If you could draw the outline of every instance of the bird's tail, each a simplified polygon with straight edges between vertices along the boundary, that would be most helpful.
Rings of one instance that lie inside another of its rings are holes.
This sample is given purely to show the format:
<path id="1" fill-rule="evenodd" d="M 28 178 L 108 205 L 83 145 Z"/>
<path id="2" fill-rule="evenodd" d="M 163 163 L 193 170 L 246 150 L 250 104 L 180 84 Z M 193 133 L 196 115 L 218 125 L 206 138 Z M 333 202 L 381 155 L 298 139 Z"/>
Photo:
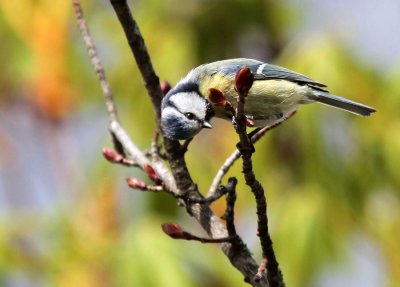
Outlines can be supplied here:
<path id="1" fill-rule="evenodd" d="M 319 91 L 314 91 L 313 95 L 311 99 L 321 103 L 341 109 L 363 116 L 368 116 L 372 113 L 377 112 L 374 108 L 349 100 L 345 98 L 334 95 L 327 92 L 317 90 Z"/>

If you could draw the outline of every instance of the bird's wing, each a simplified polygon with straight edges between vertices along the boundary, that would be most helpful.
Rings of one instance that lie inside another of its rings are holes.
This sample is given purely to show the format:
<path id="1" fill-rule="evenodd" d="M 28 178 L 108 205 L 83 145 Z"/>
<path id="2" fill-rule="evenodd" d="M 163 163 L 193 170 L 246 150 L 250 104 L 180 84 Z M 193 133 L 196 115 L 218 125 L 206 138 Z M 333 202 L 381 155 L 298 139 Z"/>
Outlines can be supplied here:
<path id="1" fill-rule="evenodd" d="M 224 60 L 208 64 L 202 66 L 204 70 L 208 70 L 207 74 L 212 75 L 217 74 L 217 73 L 233 79 L 238 71 L 245 66 L 249 67 L 254 76 L 255 81 L 256 80 L 283 79 L 301 84 L 305 84 L 317 89 L 323 90 L 322 88 L 328 87 L 326 85 L 315 81 L 303 75 L 282 67 L 261 62 L 256 60 L 244 58 L 240 58 L 236 59 Z"/>
<path id="2" fill-rule="evenodd" d="M 281 79 L 284 79 L 290 81 L 308 85 L 315 87 L 323 88 L 327 87 L 326 85 L 315 81 L 301 74 L 297 73 L 285 68 L 269 64 L 263 64 L 261 65 L 255 65 L 248 68 L 253 72 L 255 81 L 256 80 Z"/>
<path id="3" fill-rule="evenodd" d="M 224 60 L 204 65 L 208 70 L 209 71 L 208 73 L 212 75 L 217 73 L 225 76 L 229 78 L 235 78 L 237 72 L 242 68 L 246 66 L 249 67 L 257 67 L 264 63 L 261 62 L 256 60 L 244 58 L 238 58 L 236 59 Z"/>

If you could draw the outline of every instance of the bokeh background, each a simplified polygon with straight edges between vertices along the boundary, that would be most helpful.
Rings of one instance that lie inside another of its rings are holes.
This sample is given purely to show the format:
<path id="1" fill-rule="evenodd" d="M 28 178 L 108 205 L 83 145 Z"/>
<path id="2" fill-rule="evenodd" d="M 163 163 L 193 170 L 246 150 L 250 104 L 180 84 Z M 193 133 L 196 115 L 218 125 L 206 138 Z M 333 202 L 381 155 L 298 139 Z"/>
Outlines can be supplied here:
<path id="1" fill-rule="evenodd" d="M 252 0 L 164 0 L 130 1 L 160 78 L 175 83 L 193 67 L 205 62 L 226 58 L 249 57 L 285 66 L 327 84 L 332 92 L 375 107 L 379 112 L 367 119 L 316 104 L 303 107 L 296 116 L 268 135 L 256 146 L 255 169 L 267 192 L 272 238 L 287 286 L 400 286 L 400 36 L 400 2 L 396 0 L 336 0 L 274 1 Z M 8 287 L 73 286 L 246 286 L 241 276 L 215 246 L 172 240 L 161 232 L 160 223 L 176 222 L 193 232 L 204 236 L 203 230 L 168 195 L 146 193 L 130 190 L 125 183 L 126 176 L 135 176 L 147 180 L 142 172 L 107 163 L 101 156 L 101 147 L 111 146 L 102 94 L 76 25 L 70 1 L 30 0 L 7 1 L 0 0 L 0 285 Z M 149 145 L 155 124 L 151 106 L 120 26 L 108 1 L 84 0 L 83 5 L 86 17 L 113 90 L 123 122 L 138 145 L 145 150 Z M 187 159 L 194 178 L 205 193 L 217 169 L 234 148 L 237 139 L 230 123 L 214 120 L 215 129 L 202 132 L 191 144 Z M 259 260 L 261 255 L 256 233 L 255 204 L 248 189 L 241 183 L 238 188 L 237 229 Z M 219 214 L 223 214 L 224 204 L 223 199 L 212 207 Z M 243 182 L 238 163 L 230 172 Z"/>

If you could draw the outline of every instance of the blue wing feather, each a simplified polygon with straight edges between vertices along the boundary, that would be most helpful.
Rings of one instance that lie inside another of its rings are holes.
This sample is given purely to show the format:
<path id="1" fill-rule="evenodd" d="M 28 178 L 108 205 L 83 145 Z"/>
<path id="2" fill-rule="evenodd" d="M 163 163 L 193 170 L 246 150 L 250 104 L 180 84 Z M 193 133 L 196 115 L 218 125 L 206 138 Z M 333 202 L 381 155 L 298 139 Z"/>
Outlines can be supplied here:
<path id="1" fill-rule="evenodd" d="M 249 67 L 254 75 L 255 80 L 283 79 L 301 84 L 304 84 L 319 88 L 323 88 L 327 87 L 326 85 L 313 80 L 303 75 L 282 67 L 274 65 L 264 63 L 256 60 L 243 58 L 227 60 L 220 61 L 209 64 L 205 64 L 203 67 L 210 69 L 209 74 L 214 74 L 218 73 L 227 77 L 234 78 L 236 74 L 241 68 L 245 66 Z M 261 71 L 258 70 L 261 65 L 265 64 Z"/>
<path id="2" fill-rule="evenodd" d="M 270 64 L 266 64 L 262 71 L 257 72 L 258 67 L 252 67 L 252 71 L 254 74 L 255 80 L 281 79 L 283 79 L 302 84 L 305 84 L 322 88 L 328 87 L 326 85 L 313 80 L 301 74 L 297 73 L 285 68 Z"/>

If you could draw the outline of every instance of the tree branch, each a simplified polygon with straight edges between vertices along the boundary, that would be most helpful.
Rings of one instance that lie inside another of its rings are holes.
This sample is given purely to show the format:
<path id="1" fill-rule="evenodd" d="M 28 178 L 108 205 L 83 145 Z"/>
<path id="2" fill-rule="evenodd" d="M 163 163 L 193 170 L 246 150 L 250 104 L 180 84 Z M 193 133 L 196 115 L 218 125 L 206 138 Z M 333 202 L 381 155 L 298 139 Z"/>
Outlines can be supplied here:
<path id="1" fill-rule="evenodd" d="M 162 224 L 162 230 L 169 236 L 174 239 L 191 240 L 197 241 L 203 243 L 220 243 L 229 242 L 233 240 L 234 238 L 229 237 L 221 238 L 205 238 L 194 235 L 184 230 L 178 224 L 168 223 L 164 223 L 166 224 Z"/>
<path id="2" fill-rule="evenodd" d="M 78 25 L 88 52 L 90 59 L 98 77 L 105 99 L 108 115 L 110 122 L 118 121 L 118 116 L 112 93 L 109 85 L 100 59 L 98 56 L 96 48 L 93 42 L 88 29 L 79 0 L 73 0 L 73 5 Z"/>
<path id="3" fill-rule="evenodd" d="M 127 40 L 135 59 L 144 81 L 147 90 L 152 102 L 154 110 L 156 113 L 156 118 L 159 119 L 161 114 L 161 107 L 162 93 L 158 77 L 155 72 L 143 38 L 136 22 L 132 15 L 126 0 L 110 0 L 111 3 L 124 30 Z"/>
<path id="4" fill-rule="evenodd" d="M 253 170 L 252 159 L 252 155 L 255 151 L 252 143 L 246 132 L 246 117 L 244 109 L 246 98 L 250 89 L 253 84 L 254 79 L 253 75 L 248 67 L 243 67 L 237 74 L 235 80 L 235 89 L 238 94 L 238 99 L 237 108 L 235 116 L 236 126 L 236 131 L 239 136 L 240 141 L 237 146 L 242 158 L 242 170 L 246 183 L 250 188 L 256 200 L 257 213 L 258 235 L 260 239 L 263 255 L 266 260 L 267 278 L 271 287 L 279 286 L 285 286 L 281 272 L 272 245 L 272 240 L 269 233 L 267 211 L 267 204 L 263 188 L 261 184 L 256 178 Z M 260 272 L 261 266 L 255 277 L 258 280 L 261 276 Z"/>
<path id="5" fill-rule="evenodd" d="M 134 166 L 139 167 L 139 165 L 137 163 L 130 159 L 125 158 L 125 157 L 116 151 L 112 149 L 108 148 L 103 148 L 102 153 L 103 151 L 103 155 L 109 162 L 113 163 L 117 163 L 126 166 L 130 166 L 128 167 Z"/>
<path id="6" fill-rule="evenodd" d="M 236 161 L 240 158 L 241 154 L 237 148 L 225 161 L 218 171 L 212 182 L 207 195 L 207 198 L 213 196 L 216 192 L 223 178 Z M 292 117 L 297 111 L 294 111 L 280 121 L 270 126 L 267 126 L 260 129 L 253 135 L 251 137 L 251 143 L 254 144 L 260 140 L 265 134 L 276 127 L 280 125 L 285 121 Z"/>
<path id="7" fill-rule="evenodd" d="M 128 152 L 133 161 L 143 169 L 146 165 L 150 165 L 150 162 L 138 147 L 133 142 L 121 124 L 118 117 L 117 110 L 111 90 L 109 85 L 100 59 L 98 56 L 97 51 L 90 35 L 79 0 L 72 0 L 74 10 L 79 28 L 82 35 L 90 57 L 91 62 L 94 67 L 100 83 L 105 100 L 109 119 L 109 128 L 113 138 L 117 142 L 116 146 L 116 150 L 120 152 L 118 145 L 122 146 L 124 150 Z M 162 178 L 164 184 L 167 189 L 177 194 L 177 189 L 172 175 L 162 161 L 152 164 L 156 170 L 158 175 Z"/>
<path id="8" fill-rule="evenodd" d="M 235 177 L 231 177 L 230 179 L 229 177 L 228 183 L 226 187 L 227 193 L 226 198 L 226 202 L 227 204 L 225 212 L 223 216 L 227 223 L 227 227 L 228 233 L 230 237 L 234 237 L 237 236 L 236 229 L 234 222 L 234 208 L 237 197 L 236 192 L 237 179 Z"/>
<path id="9" fill-rule="evenodd" d="M 226 227 L 207 205 L 196 203 L 190 203 L 190 199 L 201 199 L 202 197 L 187 168 L 181 146 L 178 141 L 174 141 L 164 138 L 164 146 L 171 171 L 168 170 L 162 161 L 152 162 L 152 166 L 162 181 L 165 188 L 173 191 L 176 196 L 182 199 L 187 209 L 197 220 L 210 236 L 215 239 L 227 238 L 228 234 Z M 147 50 L 137 24 L 130 11 L 126 0 L 110 0 L 124 30 L 127 39 L 142 75 L 156 114 L 157 122 L 160 117 L 162 95 L 158 78 L 155 73 Z M 90 39 L 89 33 L 83 18 L 83 14 L 78 0 L 72 0 L 82 34 L 90 40 L 90 42 L 85 41 L 100 81 L 105 98 L 110 121 L 110 130 L 113 136 L 129 154 L 133 161 L 143 169 L 150 163 L 144 154 L 137 148 L 120 123 L 117 116 L 114 102 L 111 96 L 110 89 L 105 78 L 105 74 L 95 50 L 89 48 L 94 46 Z M 247 247 L 238 236 L 231 243 L 226 242 L 220 243 L 220 247 L 235 267 L 245 276 L 245 280 L 254 286 L 269 286 L 265 279 L 258 281 L 254 279 L 258 266 Z"/>

